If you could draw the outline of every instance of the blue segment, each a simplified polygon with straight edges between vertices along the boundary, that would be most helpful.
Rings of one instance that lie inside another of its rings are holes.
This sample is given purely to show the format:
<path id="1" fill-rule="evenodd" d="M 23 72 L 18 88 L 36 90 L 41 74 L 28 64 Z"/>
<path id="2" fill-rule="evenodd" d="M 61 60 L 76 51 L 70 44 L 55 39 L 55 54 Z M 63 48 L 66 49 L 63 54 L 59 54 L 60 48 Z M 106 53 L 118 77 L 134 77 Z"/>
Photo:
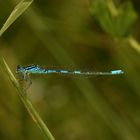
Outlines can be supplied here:
<path id="1" fill-rule="evenodd" d="M 81 71 L 74 71 L 74 74 L 81 74 Z"/>
<path id="2" fill-rule="evenodd" d="M 121 70 L 115 70 L 111 71 L 111 74 L 115 75 L 116 74 L 121 74 L 125 73 Z"/>
<path id="3" fill-rule="evenodd" d="M 58 71 L 54 70 L 47 70 L 48 73 L 56 73 Z"/>
<path id="4" fill-rule="evenodd" d="M 29 66 L 25 67 L 25 70 L 32 70 L 37 68 L 37 66 Z"/>
<path id="5" fill-rule="evenodd" d="M 42 69 L 38 66 L 28 66 L 26 69 L 26 73 L 42 73 L 43 69 Z"/>
<path id="6" fill-rule="evenodd" d="M 38 67 L 34 67 L 25 71 L 29 72 L 34 73 L 36 72 L 39 72 L 40 71 Z"/>
<path id="7" fill-rule="evenodd" d="M 40 70 L 43 70 L 38 66 L 25 66 L 27 67 L 23 66 L 18 66 L 17 68 L 17 72 L 26 73 L 40 73 Z"/>
<path id="8" fill-rule="evenodd" d="M 64 74 L 70 73 L 66 70 L 60 70 L 61 73 L 66 73 Z"/>

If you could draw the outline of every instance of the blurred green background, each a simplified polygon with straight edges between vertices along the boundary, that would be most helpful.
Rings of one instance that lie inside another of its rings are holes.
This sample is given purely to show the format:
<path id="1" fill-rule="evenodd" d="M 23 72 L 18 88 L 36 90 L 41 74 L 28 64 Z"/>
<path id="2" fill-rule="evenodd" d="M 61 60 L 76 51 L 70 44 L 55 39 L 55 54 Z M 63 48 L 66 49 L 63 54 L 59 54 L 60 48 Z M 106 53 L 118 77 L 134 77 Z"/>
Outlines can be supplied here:
<path id="1" fill-rule="evenodd" d="M 101 76 L 89 78 L 73 78 L 61 76 L 31 75 L 33 83 L 27 92 L 29 97 L 53 135 L 58 140 L 140 140 L 140 77 L 140 63 L 139 65 L 140 53 L 136 50 L 127 41 L 130 35 L 140 42 L 139 37 L 140 32 L 139 9 L 140 2 L 137 0 L 126 1 L 120 0 L 91 0 L 35 0 L 24 14 L 12 24 L 0 39 L 0 53 L 8 63 L 14 74 L 16 74 L 16 65 L 21 65 L 36 64 L 50 66 L 76 66 L 87 70 L 104 71 L 109 71 L 115 69 L 120 69 L 124 70 L 125 74 L 116 76 Z M 30 117 L 19 98 L 15 89 L 9 81 L 7 77 L 1 73 L 0 78 L 0 140 L 32 140 L 43 140 L 43 136 Z M 0 0 L 0 26 L 1 28 L 14 8 L 20 1 L 10 0 Z M 119 12 L 113 18 L 113 11 L 116 12 L 111 4 L 115 5 Z M 110 14 L 112 10 L 112 15 Z"/>

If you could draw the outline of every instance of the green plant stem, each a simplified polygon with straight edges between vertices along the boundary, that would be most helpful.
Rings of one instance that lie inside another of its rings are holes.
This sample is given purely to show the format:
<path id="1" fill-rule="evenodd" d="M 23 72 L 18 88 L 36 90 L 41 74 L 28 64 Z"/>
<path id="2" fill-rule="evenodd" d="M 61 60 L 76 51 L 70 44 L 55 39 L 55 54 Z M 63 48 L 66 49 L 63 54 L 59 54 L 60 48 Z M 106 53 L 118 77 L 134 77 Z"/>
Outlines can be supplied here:
<path id="1" fill-rule="evenodd" d="M 138 52 L 140 53 L 140 44 L 134 39 L 136 38 L 130 37 L 125 40 L 130 44 L 130 46 Z"/>
<path id="2" fill-rule="evenodd" d="M 117 16 L 118 15 L 118 11 L 112 0 L 107 0 L 107 4 L 112 16 Z"/>
<path id="3" fill-rule="evenodd" d="M 14 86 L 17 90 L 18 94 L 20 98 L 24 104 L 29 113 L 37 126 L 39 127 L 41 131 L 44 135 L 46 140 L 55 140 L 53 136 L 43 121 L 40 117 L 38 113 L 35 109 L 30 101 L 27 97 L 26 94 L 27 96 L 26 90 L 23 89 L 20 85 L 15 77 L 8 66 L 3 57 L 1 57 L 0 60 L 0 67 L 5 74 L 7 74 L 10 80 Z"/>

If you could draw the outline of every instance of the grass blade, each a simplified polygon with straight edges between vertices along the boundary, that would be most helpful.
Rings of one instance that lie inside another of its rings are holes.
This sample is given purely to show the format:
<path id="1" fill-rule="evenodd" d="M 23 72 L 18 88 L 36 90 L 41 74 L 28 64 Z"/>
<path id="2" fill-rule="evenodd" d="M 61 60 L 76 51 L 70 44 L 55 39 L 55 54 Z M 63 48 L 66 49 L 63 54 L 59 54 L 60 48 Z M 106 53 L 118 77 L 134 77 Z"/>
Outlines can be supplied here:
<path id="1" fill-rule="evenodd" d="M 27 97 L 26 95 L 27 95 L 25 90 L 21 87 L 14 75 L 12 73 L 10 69 L 4 59 L 4 58 L 1 57 L 0 60 L 0 67 L 3 72 L 8 75 L 9 78 L 12 83 L 17 90 L 18 94 L 20 98 L 24 104 L 29 113 L 37 126 L 39 127 L 41 131 L 44 135 L 47 140 L 54 140 L 54 138 L 49 130 L 43 121 L 40 117 L 36 110 L 35 109 L 30 101 Z"/>
<path id="2" fill-rule="evenodd" d="M 2 35 L 9 27 L 24 11 L 28 8 L 33 1 L 34 0 L 22 0 L 14 9 L 12 12 L 3 26 L 0 31 L 0 36 L 2 36 Z"/>

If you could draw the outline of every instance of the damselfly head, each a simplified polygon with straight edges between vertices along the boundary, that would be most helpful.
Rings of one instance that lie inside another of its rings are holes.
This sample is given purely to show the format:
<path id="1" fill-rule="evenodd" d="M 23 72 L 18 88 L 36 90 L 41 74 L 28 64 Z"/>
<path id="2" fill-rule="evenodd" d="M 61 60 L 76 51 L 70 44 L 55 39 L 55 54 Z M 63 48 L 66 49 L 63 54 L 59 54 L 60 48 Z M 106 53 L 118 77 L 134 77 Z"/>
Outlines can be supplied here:
<path id="1" fill-rule="evenodd" d="M 25 72 L 25 70 L 24 66 L 18 65 L 16 71 L 17 73 L 21 72 L 21 73 Z"/>

